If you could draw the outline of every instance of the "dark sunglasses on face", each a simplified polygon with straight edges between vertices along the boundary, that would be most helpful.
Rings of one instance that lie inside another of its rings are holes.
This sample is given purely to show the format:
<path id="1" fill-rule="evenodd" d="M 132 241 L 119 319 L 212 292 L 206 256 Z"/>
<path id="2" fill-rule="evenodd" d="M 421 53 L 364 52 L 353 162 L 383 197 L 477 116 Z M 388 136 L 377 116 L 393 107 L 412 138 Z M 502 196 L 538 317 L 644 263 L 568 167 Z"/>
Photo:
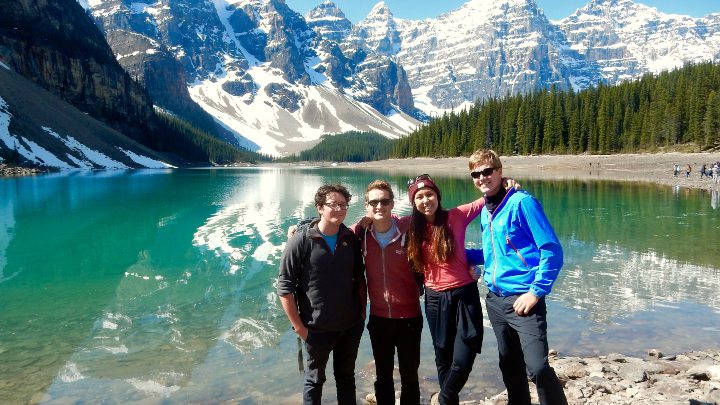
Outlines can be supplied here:
<path id="1" fill-rule="evenodd" d="M 473 179 L 477 179 L 481 177 L 481 176 L 486 177 L 490 176 L 497 168 L 493 167 L 489 167 L 479 171 L 472 171 L 470 174 Z"/>
<path id="2" fill-rule="evenodd" d="M 412 179 L 408 180 L 407 185 L 409 186 L 419 181 L 424 180 L 432 180 L 429 174 L 422 174 Z"/>
<path id="3" fill-rule="evenodd" d="M 384 198 L 382 199 L 368 200 L 368 204 L 373 207 L 377 207 L 378 205 L 379 204 L 383 206 L 389 206 L 392 202 L 392 200 L 388 198 Z"/>

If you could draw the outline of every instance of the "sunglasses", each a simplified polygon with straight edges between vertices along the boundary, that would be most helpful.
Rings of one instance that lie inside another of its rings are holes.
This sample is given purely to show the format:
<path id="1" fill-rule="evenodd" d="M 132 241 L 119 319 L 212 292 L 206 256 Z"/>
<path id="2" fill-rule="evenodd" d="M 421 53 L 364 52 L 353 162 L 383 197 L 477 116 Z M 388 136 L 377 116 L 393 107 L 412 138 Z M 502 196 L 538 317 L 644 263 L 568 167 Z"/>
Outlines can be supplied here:
<path id="1" fill-rule="evenodd" d="M 481 177 L 481 176 L 486 177 L 490 176 L 497 168 L 493 167 L 489 167 L 479 171 L 472 171 L 470 174 L 473 179 L 477 179 Z"/>
<path id="2" fill-rule="evenodd" d="M 379 206 L 377 205 L 388 206 L 392 203 L 392 200 L 388 198 L 384 198 L 382 199 L 378 199 L 370 200 L 367 202 L 370 206 L 375 207 Z"/>
<path id="3" fill-rule="evenodd" d="M 432 180 L 429 174 L 422 174 L 412 179 L 408 180 L 407 185 L 410 186 L 416 183 L 417 182 L 424 180 Z"/>

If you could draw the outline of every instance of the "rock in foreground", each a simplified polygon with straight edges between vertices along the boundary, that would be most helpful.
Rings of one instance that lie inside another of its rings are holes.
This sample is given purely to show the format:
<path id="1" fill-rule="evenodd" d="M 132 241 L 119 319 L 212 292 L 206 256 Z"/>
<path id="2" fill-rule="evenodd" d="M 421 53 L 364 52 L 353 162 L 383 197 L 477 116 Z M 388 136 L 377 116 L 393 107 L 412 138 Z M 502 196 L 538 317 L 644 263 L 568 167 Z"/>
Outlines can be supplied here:
<path id="1" fill-rule="evenodd" d="M 551 364 L 565 387 L 565 391 L 569 404 L 608 405 L 626 405 L 686 404 L 697 405 L 720 404 L 720 350 L 687 353 L 675 356 L 665 357 L 657 350 L 650 350 L 646 359 L 614 354 L 596 357 L 555 357 L 551 359 Z M 507 396 L 504 392 L 494 397 L 477 403 L 484 405 L 507 405 Z M 534 385 L 530 382 L 533 404 L 539 404 Z"/>

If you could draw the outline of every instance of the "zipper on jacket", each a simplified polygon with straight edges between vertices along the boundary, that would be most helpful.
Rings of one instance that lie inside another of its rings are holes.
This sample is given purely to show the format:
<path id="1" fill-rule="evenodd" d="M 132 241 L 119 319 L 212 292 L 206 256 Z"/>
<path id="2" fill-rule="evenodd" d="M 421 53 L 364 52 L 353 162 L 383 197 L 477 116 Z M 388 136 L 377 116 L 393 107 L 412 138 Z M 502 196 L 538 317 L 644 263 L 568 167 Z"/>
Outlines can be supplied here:
<path id="1" fill-rule="evenodd" d="M 515 252 L 515 253 L 525 266 L 527 268 L 529 268 L 528 264 L 518 250 L 510 240 L 509 236 L 507 234 L 505 237 L 507 242 Z"/>
<path id="2" fill-rule="evenodd" d="M 384 297 L 388 310 L 388 318 L 392 318 L 392 310 L 391 305 L 389 301 L 389 294 L 387 284 L 387 275 L 385 265 L 385 248 L 381 248 L 382 268 L 383 275 L 384 291 Z"/>
<path id="3" fill-rule="evenodd" d="M 495 248 L 494 238 L 494 234 L 492 230 L 492 222 L 495 216 L 500 209 L 503 208 L 508 196 L 512 193 L 508 192 L 503 198 L 501 202 L 489 217 L 489 229 L 491 237 L 491 244 L 492 246 L 494 263 L 492 277 L 492 283 L 495 288 L 501 293 L 500 289 L 497 285 L 496 280 L 496 274 L 498 262 L 496 253 Z"/>
<path id="4" fill-rule="evenodd" d="M 392 244 L 397 240 L 398 236 L 394 237 L 390 242 L 385 248 L 380 247 L 379 243 L 375 237 L 374 233 L 371 229 L 370 233 L 381 252 L 381 257 L 383 280 L 383 285 L 384 289 L 383 293 L 383 297 L 386 303 L 388 310 L 387 314 L 388 318 L 392 318 L 392 307 L 389 298 L 389 293 L 387 285 L 387 274 L 386 267 L 385 252 L 386 248 Z M 370 226 L 365 229 L 365 236 L 364 241 L 365 249 L 364 255 L 367 255 L 367 232 Z"/>
<path id="5" fill-rule="evenodd" d="M 495 288 L 499 290 L 496 283 L 497 258 L 494 240 L 494 235 L 492 229 L 492 219 L 493 215 L 491 215 L 490 218 L 489 225 L 489 229 L 491 237 L 491 244 L 493 256 L 494 266 L 493 265 L 492 279 L 492 283 Z"/>

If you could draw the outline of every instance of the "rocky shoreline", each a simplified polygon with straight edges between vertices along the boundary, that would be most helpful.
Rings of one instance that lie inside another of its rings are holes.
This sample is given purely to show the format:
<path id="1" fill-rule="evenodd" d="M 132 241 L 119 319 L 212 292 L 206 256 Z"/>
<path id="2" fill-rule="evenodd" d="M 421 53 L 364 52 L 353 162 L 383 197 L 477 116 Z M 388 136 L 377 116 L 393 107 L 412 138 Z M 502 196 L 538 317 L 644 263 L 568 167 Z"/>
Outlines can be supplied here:
<path id="1" fill-rule="evenodd" d="M 708 177 L 700 177 L 700 169 L 704 163 L 708 169 L 713 162 L 720 161 L 720 152 L 703 152 L 691 153 L 669 152 L 663 153 L 619 154 L 607 155 L 548 155 L 526 156 L 501 156 L 504 175 L 520 179 L 557 180 L 601 180 L 654 183 L 678 188 L 720 190 L 720 182 Z M 354 164 L 350 168 L 366 170 L 381 170 L 396 174 L 413 175 L 420 173 L 428 173 L 432 175 L 467 175 L 467 156 L 455 158 L 428 158 L 394 159 Z M 673 166 L 680 164 L 682 171 L 676 177 L 673 172 Z M 690 176 L 686 177 L 684 171 L 687 164 L 693 168 Z"/>
<path id="2" fill-rule="evenodd" d="M 564 386 L 569 404 L 599 405 L 651 405 L 664 404 L 715 405 L 720 404 L 720 350 L 696 351 L 666 357 L 659 350 L 649 350 L 646 359 L 616 354 L 593 357 L 564 357 L 551 352 L 550 362 Z M 475 402 L 462 402 L 466 405 L 507 405 L 507 396 L 504 392 L 496 396 Z M 535 387 L 530 382 L 533 404 L 539 404 L 535 391 Z"/>
<path id="3" fill-rule="evenodd" d="M 6 164 L 0 164 L 0 177 L 13 177 L 33 175 L 46 172 L 47 171 L 36 168 L 32 168 L 15 166 L 10 166 Z"/>

